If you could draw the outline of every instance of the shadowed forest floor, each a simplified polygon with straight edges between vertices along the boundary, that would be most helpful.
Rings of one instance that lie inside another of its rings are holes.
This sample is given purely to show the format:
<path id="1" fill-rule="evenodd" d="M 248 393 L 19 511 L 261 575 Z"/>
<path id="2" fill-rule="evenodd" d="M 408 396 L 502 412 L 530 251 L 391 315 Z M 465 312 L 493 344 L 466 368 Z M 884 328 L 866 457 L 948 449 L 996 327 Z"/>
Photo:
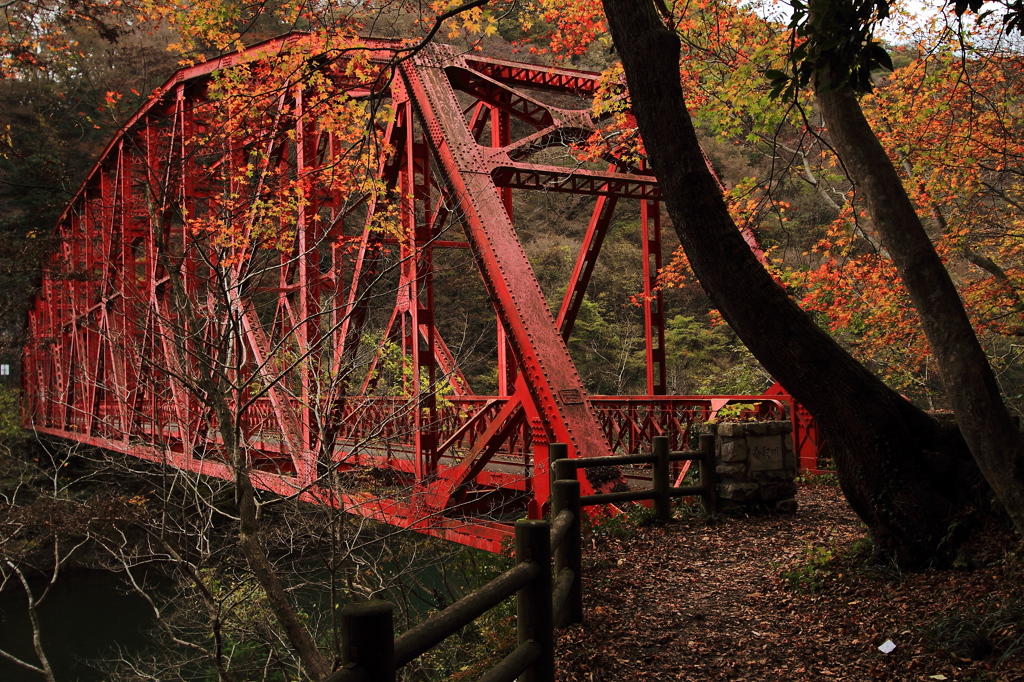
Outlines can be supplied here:
<path id="1" fill-rule="evenodd" d="M 635 526 L 614 520 L 584 538 L 585 624 L 562 631 L 558 644 L 558 679 L 563 682 L 612 682 L 636 680 L 943 680 L 1024 681 L 1024 547 L 1004 530 L 979 531 L 958 562 L 963 568 L 906 573 L 868 564 L 864 529 L 836 487 L 807 484 L 798 492 L 799 511 L 791 516 L 721 517 L 710 521 L 695 513 L 664 526 Z M 877 648 L 890 639 L 896 647 L 885 655 Z"/>

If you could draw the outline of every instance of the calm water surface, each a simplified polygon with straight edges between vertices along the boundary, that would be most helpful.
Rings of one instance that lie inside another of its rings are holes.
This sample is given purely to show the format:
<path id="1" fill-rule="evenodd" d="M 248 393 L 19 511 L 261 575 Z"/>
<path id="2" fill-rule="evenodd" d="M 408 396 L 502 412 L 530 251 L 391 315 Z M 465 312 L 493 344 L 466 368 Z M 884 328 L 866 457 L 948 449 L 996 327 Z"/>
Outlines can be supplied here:
<path id="1" fill-rule="evenodd" d="M 51 593 L 39 608 L 43 647 L 59 682 L 100 682 L 104 676 L 88 664 L 89 660 L 118 657 L 118 647 L 125 653 L 140 653 L 148 642 L 142 633 L 153 624 L 152 612 L 147 602 L 135 593 L 129 593 L 119 575 L 101 571 L 77 571 L 60 576 Z M 20 584 L 16 582 L 0 593 L 0 648 L 33 664 L 38 664 L 31 642 L 31 627 L 26 607 L 25 594 Z M 41 675 L 0 658 L 0 679 L 4 682 L 37 682 L 44 679 Z M 30 582 L 34 593 L 38 596 L 46 585 L 42 581 Z"/>
<path id="2" fill-rule="evenodd" d="M 142 654 L 151 642 L 144 634 L 155 626 L 152 610 L 143 598 L 129 590 L 120 574 L 102 571 L 77 571 L 62 574 L 47 599 L 39 609 L 43 645 L 58 682 L 102 682 L 105 678 L 90 662 Z M 24 592 L 16 580 L 0 593 L 0 648 L 33 664 L 38 664 L 31 643 L 31 629 Z M 438 565 L 426 565 L 416 570 L 417 582 L 429 592 L 445 589 L 446 584 L 462 591 L 468 587 L 465 578 L 457 572 L 443 581 Z M 44 680 L 43 676 L 0 658 L 0 682 L 36 682 Z M 315 590 L 303 590 L 296 594 L 301 606 L 314 610 L 328 602 L 327 595 Z M 429 611 L 433 605 L 414 597 L 408 602 L 412 612 L 419 615 Z M 39 595 L 46 585 L 44 581 L 32 581 L 34 595 Z M 439 546 L 452 547 L 443 541 L 435 541 Z M 172 586 L 168 581 L 166 594 L 171 594 Z M 389 571 L 394 569 L 385 562 L 382 567 Z M 397 595 L 392 595 L 390 601 L 397 603 Z M 311 572 L 316 573 L 316 565 L 311 565 Z"/>

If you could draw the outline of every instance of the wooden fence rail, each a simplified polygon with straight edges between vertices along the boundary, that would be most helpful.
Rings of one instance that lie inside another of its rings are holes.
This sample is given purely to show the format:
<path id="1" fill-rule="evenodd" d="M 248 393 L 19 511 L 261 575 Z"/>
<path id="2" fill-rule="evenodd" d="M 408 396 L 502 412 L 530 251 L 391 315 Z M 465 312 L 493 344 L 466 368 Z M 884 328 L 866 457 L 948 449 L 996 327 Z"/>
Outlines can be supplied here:
<path id="1" fill-rule="evenodd" d="M 388 602 L 376 600 L 346 605 L 341 612 L 342 658 L 343 667 L 327 678 L 326 682 L 395 682 L 397 670 L 432 648 L 514 594 L 516 598 L 518 647 L 482 677 L 479 682 L 554 682 L 554 628 L 582 621 L 580 484 L 575 481 L 559 481 L 552 490 L 552 520 L 525 520 L 517 522 L 515 528 L 515 554 L 518 565 L 395 639 L 392 606 Z M 551 570 L 554 547 L 554 576 Z"/>
<path id="2" fill-rule="evenodd" d="M 565 444 L 550 444 L 555 477 L 551 493 L 551 520 L 522 520 L 515 524 L 515 567 L 396 638 L 394 638 L 392 605 L 376 600 L 346 605 L 341 611 L 342 667 L 324 682 L 395 682 L 397 670 L 432 648 L 514 594 L 516 598 L 517 628 L 517 647 L 477 682 L 553 682 L 555 678 L 554 629 L 583 621 L 581 517 L 581 506 L 640 500 L 654 500 L 658 519 L 668 521 L 671 516 L 670 502 L 673 497 L 700 496 L 706 510 L 713 511 L 716 503 L 714 436 L 703 435 L 697 451 L 670 452 L 668 437 L 654 437 L 652 454 L 567 459 Z M 582 496 L 576 472 L 582 468 L 643 463 L 653 464 L 653 488 Z M 700 485 L 676 487 L 670 485 L 670 462 L 685 460 L 700 462 Z"/>
<path id="3" fill-rule="evenodd" d="M 659 521 L 668 522 L 671 517 L 671 498 L 700 495 L 705 512 L 711 513 L 717 508 L 717 481 L 715 455 L 715 436 L 706 434 L 699 437 L 699 450 L 669 452 L 669 438 L 662 436 L 653 437 L 653 452 L 649 454 L 623 455 L 619 456 L 567 459 L 565 445 L 551 444 L 550 448 L 555 480 L 576 480 L 578 469 L 635 464 L 652 464 L 652 488 L 588 495 L 581 498 L 581 506 L 648 500 L 655 501 L 656 515 Z M 699 484 L 695 486 L 672 487 L 670 476 L 671 462 L 688 460 L 699 462 Z"/>

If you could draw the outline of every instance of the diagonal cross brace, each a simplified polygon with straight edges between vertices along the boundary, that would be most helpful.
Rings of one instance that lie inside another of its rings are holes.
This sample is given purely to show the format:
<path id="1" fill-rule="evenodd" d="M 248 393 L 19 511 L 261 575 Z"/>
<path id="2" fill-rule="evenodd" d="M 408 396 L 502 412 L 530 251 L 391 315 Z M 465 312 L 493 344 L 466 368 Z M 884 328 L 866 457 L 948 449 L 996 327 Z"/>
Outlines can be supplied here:
<path id="1" fill-rule="evenodd" d="M 415 59 L 402 65 L 402 76 L 453 196 L 457 201 L 467 233 L 499 317 L 507 330 L 515 356 L 522 370 L 531 399 L 535 403 L 546 433 L 534 435 L 566 442 L 575 456 L 611 455 L 610 448 L 587 401 L 585 389 L 504 206 L 499 188 L 494 184 L 483 147 L 477 142 L 468 126 L 445 71 L 448 66 L 462 66 L 462 60 L 441 46 L 429 46 Z M 546 477 L 546 462 L 535 462 L 534 478 Z"/>

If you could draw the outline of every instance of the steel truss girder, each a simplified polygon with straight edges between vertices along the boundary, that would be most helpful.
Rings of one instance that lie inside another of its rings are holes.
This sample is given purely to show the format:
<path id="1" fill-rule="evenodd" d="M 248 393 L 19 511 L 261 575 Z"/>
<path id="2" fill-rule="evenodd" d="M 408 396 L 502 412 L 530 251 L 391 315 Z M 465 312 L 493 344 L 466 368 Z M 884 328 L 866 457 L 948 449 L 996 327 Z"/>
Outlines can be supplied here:
<path id="1" fill-rule="evenodd" d="M 691 422 L 708 417 L 731 397 L 665 397 L 664 313 L 656 282 L 662 252 L 657 185 L 653 177 L 611 163 L 606 170 L 542 165 L 527 161 L 537 151 L 585 138 L 594 128 L 585 100 L 596 92 L 597 74 L 457 55 L 447 46 L 431 45 L 399 65 L 387 93 L 376 84 L 351 84 L 355 97 L 387 97 L 395 115 L 378 132 L 382 149 L 375 172 L 382 190 L 360 197 L 334 195 L 307 179 L 301 191 L 313 199 L 294 212 L 294 241 L 279 253 L 259 252 L 270 275 L 255 278 L 245 261 L 219 267 L 217 278 L 201 237 L 186 230 L 181 216 L 203 214 L 216 192 L 215 177 L 246 160 L 238 150 L 227 149 L 215 159 L 190 141 L 209 124 L 203 118 L 211 75 L 248 57 L 239 53 L 183 70 L 167 81 L 111 142 L 56 227 L 62 246 L 49 266 L 28 321 L 32 341 L 24 350 L 23 373 L 29 427 L 203 475 L 232 478 L 208 390 L 223 390 L 237 417 L 255 485 L 497 552 L 510 526 L 472 514 L 497 504 L 523 505 L 533 518 L 542 514 L 548 495 L 548 443 L 566 442 L 573 457 L 637 451 L 656 434 L 671 434 L 680 448 Z M 617 201 L 640 200 L 649 396 L 614 398 L 588 396 L 566 346 Z M 469 247 L 495 311 L 499 396 L 476 396 L 434 321 L 435 250 Z M 595 195 L 596 205 L 557 319 L 551 313 L 513 226 L 513 189 Z M 320 125 L 303 83 L 294 83 L 279 92 L 273 134 L 231 145 L 259 147 L 264 171 L 309 179 L 345 152 L 329 130 Z M 389 249 L 398 253 L 397 286 L 380 348 L 365 348 L 364 338 Z M 334 473 L 388 471 L 404 492 L 340 492 L 330 484 Z M 383 350 L 391 342 L 408 371 L 401 396 L 375 394 Z M 314 38 L 294 33 L 253 47 L 247 52 L 269 60 Z M 239 359 L 236 365 L 205 383 L 196 381 L 210 357 Z M 538 100 L 537 91 L 577 95 L 580 109 L 560 109 Z M 365 41 L 373 62 L 387 63 L 398 45 L 388 41 Z M 742 398 L 778 416 L 788 404 L 783 396 Z M 374 226 L 377 214 L 394 209 L 399 233 L 382 235 Z M 461 222 L 466 239 L 443 239 L 446 224 Z M 345 233 L 344 225 L 363 215 L 358 234 Z M 534 131 L 512 140 L 514 122 Z M 227 306 L 217 295 L 232 290 Z"/>

